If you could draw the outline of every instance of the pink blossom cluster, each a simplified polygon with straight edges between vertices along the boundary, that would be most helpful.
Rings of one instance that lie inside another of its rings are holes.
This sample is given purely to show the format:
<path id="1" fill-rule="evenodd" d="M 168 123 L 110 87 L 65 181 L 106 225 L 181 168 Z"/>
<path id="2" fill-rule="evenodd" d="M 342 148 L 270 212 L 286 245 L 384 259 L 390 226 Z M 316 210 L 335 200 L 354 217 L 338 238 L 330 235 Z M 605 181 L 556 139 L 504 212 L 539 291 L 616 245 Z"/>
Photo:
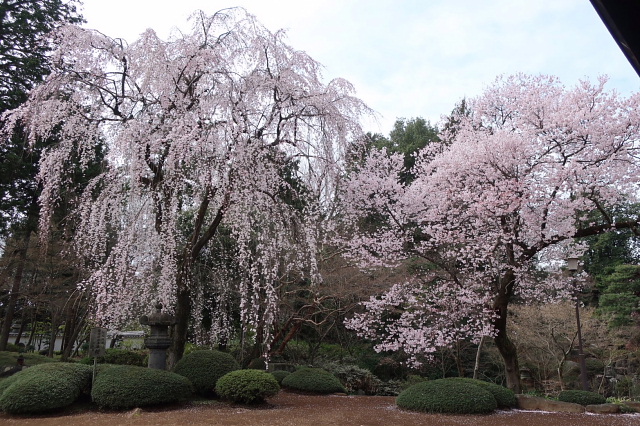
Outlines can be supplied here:
<path id="1" fill-rule="evenodd" d="M 58 142 L 42 156 L 39 179 L 43 186 L 41 228 L 47 230 L 62 189 L 71 182 L 69 166 L 76 157 L 85 168 L 99 147 L 104 153 L 103 168 L 91 181 L 77 201 L 75 243 L 90 276 L 81 285 L 95 296 L 95 318 L 98 324 L 118 327 L 149 311 L 157 299 L 173 312 L 180 292 L 190 292 L 196 322 L 204 300 L 203 283 L 194 280 L 194 264 L 222 228 L 227 229 L 237 245 L 235 277 L 239 277 L 243 323 L 273 323 L 278 299 L 276 282 L 291 273 L 318 279 L 315 254 L 319 229 L 313 222 L 335 190 L 346 146 L 361 135 L 358 116 L 370 113 L 344 79 L 323 82 L 318 62 L 286 44 L 284 32 L 271 33 L 243 9 L 228 9 L 211 16 L 194 13 L 191 32 L 174 34 L 169 40 L 161 40 L 153 30 L 147 30 L 133 44 L 76 26 L 66 26 L 55 34 L 54 70 L 44 83 L 33 91 L 27 103 L 6 115 L 7 123 L 23 123 L 31 141 L 55 136 Z M 282 171 L 290 164 L 298 164 L 296 177 L 309 195 L 304 212 L 284 201 L 283 192 L 297 193 Z M 228 271 L 216 266 L 210 284 L 223 299 L 229 295 Z M 223 310 L 214 315 L 214 333 L 219 334 L 231 324 Z"/>
<path id="2" fill-rule="evenodd" d="M 379 349 L 403 349 L 410 354 L 424 355 L 459 338 L 476 338 L 486 333 L 485 324 L 507 314 L 507 305 L 518 297 L 523 301 L 546 301 L 570 296 L 575 292 L 568 280 L 549 270 L 550 255 L 566 257 L 577 238 L 637 225 L 638 217 L 620 217 L 612 212 L 616 206 L 637 201 L 640 175 L 638 156 L 640 145 L 640 94 L 625 98 L 605 90 L 606 77 L 595 83 L 581 82 L 572 88 L 565 88 L 555 77 L 519 75 L 500 77 L 479 98 L 468 100 L 468 110 L 459 112 L 441 138 L 444 142 L 428 146 L 416 155 L 415 180 L 404 186 L 397 181 L 403 158 L 373 151 L 359 170 L 351 175 L 342 197 L 344 208 L 343 223 L 351 227 L 353 234 L 339 240 L 363 266 L 398 262 L 413 256 L 421 257 L 438 268 L 443 284 L 433 287 L 428 284 L 395 286 L 387 295 L 366 303 L 367 311 L 349 324 L 364 336 L 380 339 Z M 379 222 L 377 227 L 362 227 L 362 215 L 375 215 Z M 383 312 L 395 312 L 399 302 L 412 308 L 387 317 Z M 453 299 L 449 304 L 442 303 L 441 296 Z M 420 300 L 413 299 L 415 291 L 420 291 Z"/>

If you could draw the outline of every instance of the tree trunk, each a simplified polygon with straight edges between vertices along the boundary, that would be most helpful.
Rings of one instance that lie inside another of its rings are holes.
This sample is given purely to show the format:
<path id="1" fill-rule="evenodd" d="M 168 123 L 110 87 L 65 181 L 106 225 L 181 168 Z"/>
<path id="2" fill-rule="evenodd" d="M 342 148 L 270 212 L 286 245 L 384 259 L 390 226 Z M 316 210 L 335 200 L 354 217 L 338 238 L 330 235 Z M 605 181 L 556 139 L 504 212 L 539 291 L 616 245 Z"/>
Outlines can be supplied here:
<path id="1" fill-rule="evenodd" d="M 465 377 L 466 373 L 461 357 L 461 353 L 460 340 L 456 341 L 455 347 L 453 351 L 453 354 L 456 366 L 458 377 Z"/>
<path id="2" fill-rule="evenodd" d="M 484 343 L 485 337 L 486 336 L 482 336 L 478 345 L 475 360 L 473 375 L 473 379 L 477 379 L 478 377 L 480 361 L 481 351 Z"/>
<path id="3" fill-rule="evenodd" d="M 55 351 L 55 346 L 58 334 L 59 334 L 60 318 L 60 313 L 53 309 L 52 308 L 51 315 L 51 328 L 49 336 L 49 346 L 47 356 L 53 358 Z"/>
<path id="4" fill-rule="evenodd" d="M 79 306 L 74 317 L 72 330 L 67 330 L 65 327 L 65 333 L 69 331 L 69 336 L 64 348 L 61 359 L 63 361 L 67 361 L 71 356 L 74 349 L 75 344 L 81 331 L 85 325 L 86 309 L 81 315 L 81 307 Z"/>
<path id="5" fill-rule="evenodd" d="M 26 327 L 26 309 L 23 309 L 21 319 L 20 328 L 16 337 L 15 343 L 17 346 L 20 342 L 23 334 Z"/>
<path id="6" fill-rule="evenodd" d="M 180 286 L 177 288 L 183 287 L 178 291 L 176 304 L 175 317 L 176 322 L 172 329 L 172 345 L 169 349 L 167 361 L 167 369 L 171 370 L 182 357 L 184 352 L 187 341 L 189 320 L 190 320 L 192 307 L 191 300 L 191 291 L 184 285 Z"/>
<path id="7" fill-rule="evenodd" d="M 0 351 L 5 351 L 7 347 L 15 309 L 17 302 L 22 280 L 24 268 L 26 260 L 30 237 L 30 233 L 27 231 L 22 248 L 18 250 L 18 261 L 9 297 L 6 308 L 4 320 L 0 334 Z"/>
<path id="8" fill-rule="evenodd" d="M 509 339 L 507 331 L 508 306 L 512 296 L 515 280 L 515 276 L 512 271 L 508 271 L 501 279 L 499 292 L 494 301 L 493 307 L 496 317 L 493 321 L 493 327 L 496 332 L 495 341 L 496 346 L 504 361 L 507 386 L 517 394 L 521 392 L 520 374 L 516 348 L 512 341 Z"/>

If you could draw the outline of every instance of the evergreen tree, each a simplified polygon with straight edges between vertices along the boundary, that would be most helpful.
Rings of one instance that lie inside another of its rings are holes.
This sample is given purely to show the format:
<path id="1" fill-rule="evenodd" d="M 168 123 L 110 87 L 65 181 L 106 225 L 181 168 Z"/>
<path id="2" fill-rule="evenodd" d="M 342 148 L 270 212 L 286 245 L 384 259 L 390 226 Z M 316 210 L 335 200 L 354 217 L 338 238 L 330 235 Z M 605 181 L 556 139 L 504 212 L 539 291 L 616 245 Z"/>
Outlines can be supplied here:
<path id="1" fill-rule="evenodd" d="M 78 1 L 46 0 L 29 1 L 17 0 L 1 0 L 0 5 L 0 113 L 17 107 L 26 100 L 30 90 L 43 81 L 50 68 L 50 59 L 48 55 L 51 46 L 49 38 L 51 31 L 63 24 L 83 22 L 77 10 Z M 5 241 L 14 240 L 13 249 L 1 255 L 14 257 L 11 283 L 7 282 L 6 300 L 2 300 L 0 304 L 4 309 L 4 318 L 0 336 L 0 350 L 5 350 L 24 271 L 24 267 L 32 233 L 36 230 L 40 209 L 37 201 L 40 191 L 37 181 L 38 164 L 43 148 L 54 141 L 39 141 L 30 147 L 27 143 L 21 125 L 9 134 L 5 133 L 0 143 L 0 237 Z M 0 128 L 5 125 L 0 115 Z"/>

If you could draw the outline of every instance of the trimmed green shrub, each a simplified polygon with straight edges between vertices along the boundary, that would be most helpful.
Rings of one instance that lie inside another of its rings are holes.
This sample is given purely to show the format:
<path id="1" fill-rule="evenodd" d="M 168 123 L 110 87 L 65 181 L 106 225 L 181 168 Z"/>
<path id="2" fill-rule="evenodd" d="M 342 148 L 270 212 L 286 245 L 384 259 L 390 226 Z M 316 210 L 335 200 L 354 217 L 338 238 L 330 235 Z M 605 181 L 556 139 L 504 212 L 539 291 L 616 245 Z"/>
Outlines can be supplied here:
<path id="1" fill-rule="evenodd" d="M 106 350 L 105 355 L 96 359 L 97 363 L 102 364 L 127 365 L 132 365 L 145 367 L 147 364 L 146 362 L 147 356 L 146 352 L 110 348 Z M 79 362 L 89 365 L 93 365 L 94 361 L 94 357 L 85 357 Z"/>
<path id="2" fill-rule="evenodd" d="M 23 349 L 21 347 L 15 344 L 9 343 L 7 343 L 6 346 L 6 351 L 11 352 L 19 352 Z"/>
<path id="3" fill-rule="evenodd" d="M 283 370 L 275 370 L 270 373 L 271 374 L 272 374 L 278 383 L 280 385 L 281 385 L 284 378 L 288 376 L 291 372 Z"/>
<path id="4" fill-rule="evenodd" d="M 497 408 L 497 403 L 491 392 L 473 384 L 458 380 L 438 379 L 419 383 L 401 392 L 395 402 L 400 408 L 415 411 L 435 413 L 478 414 L 490 413 Z"/>
<path id="5" fill-rule="evenodd" d="M 413 374 L 409 374 L 404 381 L 401 382 L 401 390 L 404 390 L 416 384 L 424 382 L 430 379 L 428 379 L 419 375 Z"/>
<path id="6" fill-rule="evenodd" d="M 558 396 L 558 400 L 565 402 L 577 403 L 582 405 L 603 404 L 606 402 L 606 398 L 601 395 L 597 393 L 587 391 L 579 390 L 566 390 L 561 392 Z"/>
<path id="7" fill-rule="evenodd" d="M 224 375 L 217 381 L 215 389 L 217 395 L 224 399 L 238 403 L 248 404 L 261 403 L 267 398 L 276 395 L 281 388 L 273 375 L 263 370 L 253 369 L 233 371 Z"/>
<path id="8" fill-rule="evenodd" d="M 369 395 L 375 395 L 382 383 L 380 379 L 375 376 L 371 371 L 361 368 L 356 365 L 348 364 L 341 364 L 333 362 L 328 362 L 321 365 L 324 369 L 328 371 L 338 378 L 344 386 L 348 393 L 356 393 L 360 392 Z"/>
<path id="9" fill-rule="evenodd" d="M 3 380 L 0 384 L 0 409 L 10 414 L 32 414 L 46 412 L 66 407 L 76 401 L 83 391 L 90 387 L 92 373 L 92 369 L 86 365 L 78 364 L 58 363 L 44 363 L 31 367 Z"/>
<path id="10" fill-rule="evenodd" d="M 216 383 L 222 376 L 232 371 L 239 370 L 240 366 L 236 360 L 229 354 L 224 352 L 213 350 L 201 350 L 194 351 L 183 357 L 175 366 L 174 372 L 188 378 L 194 386 L 195 389 L 199 394 L 207 396 L 214 394 Z"/>
<path id="11" fill-rule="evenodd" d="M 324 369 L 316 368 L 303 368 L 286 376 L 282 381 L 282 386 L 289 389 L 299 391 L 322 394 L 328 394 L 346 391 L 339 379 Z"/>
<path id="12" fill-rule="evenodd" d="M 188 379 L 180 375 L 167 371 L 127 365 L 114 365 L 99 372 L 96 377 L 91 392 L 92 399 L 101 407 L 113 409 L 122 409 L 179 402 L 190 398 L 193 392 L 193 387 Z"/>
<path id="13" fill-rule="evenodd" d="M 458 380 L 478 386 L 490 392 L 496 400 L 498 408 L 514 408 L 517 404 L 517 400 L 515 394 L 512 390 L 496 384 L 470 378 L 451 378 L 448 380 Z"/>
<path id="14" fill-rule="evenodd" d="M 17 359 L 19 355 L 23 355 L 25 365 L 30 367 L 38 364 L 56 362 L 53 358 L 48 357 L 34 353 L 25 353 L 19 354 L 15 352 L 5 351 L 0 351 L 0 366 L 4 368 L 5 367 L 13 367 L 17 365 Z"/>

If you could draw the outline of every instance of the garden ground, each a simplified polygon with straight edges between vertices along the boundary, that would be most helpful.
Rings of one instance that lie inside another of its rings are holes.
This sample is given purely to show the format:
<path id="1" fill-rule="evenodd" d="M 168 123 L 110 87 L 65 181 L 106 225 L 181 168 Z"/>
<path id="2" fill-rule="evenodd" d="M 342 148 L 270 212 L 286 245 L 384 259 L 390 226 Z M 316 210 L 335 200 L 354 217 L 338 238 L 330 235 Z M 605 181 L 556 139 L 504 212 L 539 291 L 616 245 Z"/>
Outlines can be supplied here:
<path id="1" fill-rule="evenodd" d="M 441 415 L 417 413 L 400 410 L 395 406 L 395 397 L 359 396 L 321 396 L 301 395 L 282 391 L 264 406 L 250 407 L 226 404 L 214 401 L 207 401 L 162 409 L 138 409 L 125 412 L 111 412 L 85 411 L 74 409 L 53 415 L 20 417 L 0 414 L 0 423 L 4 426 L 130 426 L 306 426 L 473 426 L 637 426 L 640 422 L 640 414 L 599 415 L 554 413 L 523 411 L 500 411 L 490 415 L 479 416 Z"/>

